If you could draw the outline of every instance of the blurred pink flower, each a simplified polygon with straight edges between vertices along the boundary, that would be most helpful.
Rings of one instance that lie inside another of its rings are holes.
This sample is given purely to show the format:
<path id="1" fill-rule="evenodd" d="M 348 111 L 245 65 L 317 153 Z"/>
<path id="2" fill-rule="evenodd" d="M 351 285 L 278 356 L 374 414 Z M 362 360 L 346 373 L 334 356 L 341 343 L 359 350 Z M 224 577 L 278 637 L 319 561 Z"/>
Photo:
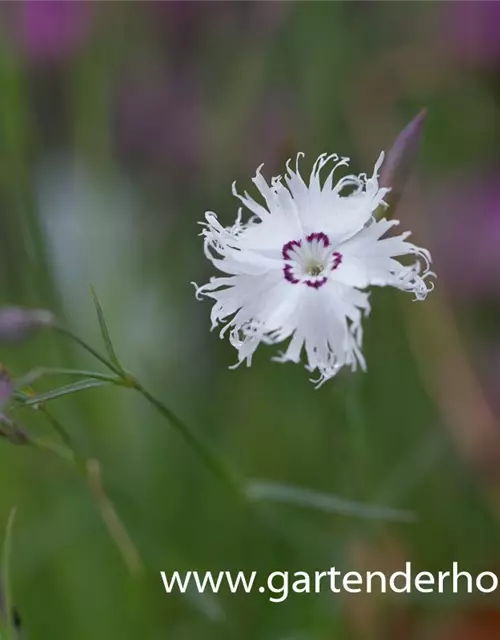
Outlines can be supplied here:
<path id="1" fill-rule="evenodd" d="M 250 28 L 259 35 L 266 36 L 272 36 L 281 26 L 291 9 L 290 4 L 286 2 L 272 2 L 265 2 L 243 3 L 248 7 L 249 20 Z"/>
<path id="2" fill-rule="evenodd" d="M 198 168 L 201 162 L 202 144 L 201 108 L 202 102 L 198 85 L 195 80 L 186 76 L 169 78 L 162 74 L 141 70 L 137 74 L 124 81 L 116 102 L 115 134 L 118 151 L 133 164 L 138 164 L 147 167 L 156 166 L 163 170 L 167 164 L 169 170 L 176 171 L 183 175 Z"/>
<path id="3" fill-rule="evenodd" d="M 76 52 L 86 40 L 90 32 L 91 20 L 91 6 L 84 0 L 23 0 L 14 7 L 17 11 L 15 17 L 15 31 L 25 51 L 30 58 L 37 61 L 59 61 Z"/>
<path id="4" fill-rule="evenodd" d="M 450 293 L 459 298 L 482 297 L 498 297 L 500 293 L 500 175 L 490 173 L 465 180 L 460 178 L 443 188 L 431 203 L 432 215 L 432 228 L 435 238 L 434 253 L 437 270 L 446 282 Z"/>
<path id="5" fill-rule="evenodd" d="M 191 61 L 191 56 L 203 46 L 203 40 L 210 31 L 210 24 L 214 18 L 213 13 L 219 14 L 219 9 L 214 11 L 213 3 L 181 0 L 147 0 L 144 4 L 145 9 L 149 11 L 149 17 L 152 23 L 152 31 L 158 31 L 159 39 L 165 50 L 175 57 L 177 66 L 183 64 L 184 60 Z M 225 1 L 216 5 L 227 5 Z"/>
<path id="6" fill-rule="evenodd" d="M 158 19 L 163 17 L 168 22 L 172 21 L 176 22 L 176 27 L 182 22 L 197 14 L 200 14 L 206 10 L 206 6 L 205 2 L 185 2 L 185 0 L 147 0 L 143 4 L 149 8 L 153 13 L 153 17 Z"/>
<path id="7" fill-rule="evenodd" d="M 442 3 L 442 16 L 445 38 L 453 55 L 469 63 L 490 66 L 500 65 L 500 2 L 493 0 L 453 0 L 455 1 Z"/>
<path id="8" fill-rule="evenodd" d="M 203 41 L 207 38 L 211 41 L 226 34 L 238 38 L 248 36 L 255 39 L 272 37 L 290 10 L 289 2 L 217 2 L 174 0 L 149 0 L 146 4 L 150 7 L 155 26 L 165 31 L 167 46 L 175 49 L 178 55 L 191 55 L 193 49 L 203 49 Z"/>
<path id="9" fill-rule="evenodd" d="M 292 95 L 283 89 L 276 88 L 272 92 L 268 92 L 261 100 L 256 103 L 250 118 L 244 137 L 245 152 L 244 165 L 248 170 L 261 163 L 265 164 L 268 170 L 279 167 L 291 156 L 297 153 L 297 140 L 293 133 L 300 129 L 301 118 L 294 102 Z"/>
<path id="10" fill-rule="evenodd" d="M 0 410 L 6 403 L 11 397 L 14 391 L 14 386 L 11 379 L 10 375 L 8 371 L 3 364 L 0 364 Z"/>
<path id="11" fill-rule="evenodd" d="M 478 344 L 476 350 L 477 354 L 476 359 L 476 368 L 486 397 L 490 405 L 495 412 L 497 416 L 500 416 L 500 395 L 499 391 L 500 385 L 500 341 L 498 337 L 491 337 L 490 339 L 485 340 Z"/>
<path id="12" fill-rule="evenodd" d="M 26 339 L 41 329 L 54 326 L 55 322 L 55 317 L 50 311 L 43 309 L 37 309 L 18 307 L 5 306 L 0 308 L 0 343 L 20 342 Z"/>

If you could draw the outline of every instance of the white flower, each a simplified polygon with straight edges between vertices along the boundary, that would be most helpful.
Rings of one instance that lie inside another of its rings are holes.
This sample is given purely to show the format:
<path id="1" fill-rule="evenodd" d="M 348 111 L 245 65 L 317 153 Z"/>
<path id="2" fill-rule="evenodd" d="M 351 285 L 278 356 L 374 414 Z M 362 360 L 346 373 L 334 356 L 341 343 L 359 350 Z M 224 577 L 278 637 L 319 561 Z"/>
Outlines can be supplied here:
<path id="1" fill-rule="evenodd" d="M 238 365 L 245 361 L 250 366 L 253 354 L 260 343 L 276 344 L 291 338 L 287 349 L 274 360 L 299 362 L 304 349 L 307 371 L 319 373 L 318 386 L 333 376 L 345 365 L 367 369 L 362 352 L 362 317 L 370 312 L 368 286 L 389 286 L 413 293 L 421 301 L 432 288 L 429 252 L 407 241 L 410 232 L 383 237 L 399 221 L 373 218 L 375 210 L 384 203 L 383 198 L 390 189 L 378 187 L 378 172 L 383 160 L 383 153 L 376 164 L 372 177 L 347 175 L 334 184 L 334 174 L 339 167 L 348 165 L 348 158 L 322 154 L 315 163 L 308 182 L 304 181 L 298 169 L 299 153 L 294 171 L 287 162 L 285 176 L 272 178 L 270 187 L 258 169 L 253 181 L 266 203 L 261 205 L 247 193 L 240 195 L 233 184 L 233 193 L 254 215 L 243 223 L 241 207 L 234 226 L 223 228 L 214 212 L 207 212 L 203 230 L 205 254 L 223 275 L 196 289 L 196 297 L 205 296 L 216 300 L 211 312 L 212 329 L 224 323 L 220 338 L 228 331 L 230 342 L 238 350 Z M 417 260 L 406 266 L 398 261 L 404 255 L 416 256 Z M 320 175 L 329 165 L 331 169 L 322 184 Z"/>

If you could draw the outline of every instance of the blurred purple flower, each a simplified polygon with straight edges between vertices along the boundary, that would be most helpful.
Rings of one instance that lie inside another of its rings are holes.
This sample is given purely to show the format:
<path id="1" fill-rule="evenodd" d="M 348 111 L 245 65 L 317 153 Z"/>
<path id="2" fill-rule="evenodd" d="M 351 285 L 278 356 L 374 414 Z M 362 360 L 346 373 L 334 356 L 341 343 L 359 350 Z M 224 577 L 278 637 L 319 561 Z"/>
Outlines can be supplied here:
<path id="1" fill-rule="evenodd" d="M 433 199 L 431 205 L 432 213 L 431 217 L 435 240 L 433 251 L 435 257 L 436 268 L 443 277 L 451 294 L 458 298 L 498 297 L 500 293 L 500 174 L 486 174 L 475 178 L 465 180 L 458 178 L 452 183 L 441 190 Z"/>
<path id="2" fill-rule="evenodd" d="M 155 166 L 162 170 L 166 164 L 169 169 L 183 175 L 198 168 L 202 160 L 201 155 L 203 147 L 202 134 L 201 100 L 200 91 L 196 82 L 186 76 L 167 78 L 161 75 L 142 71 L 137 76 L 126 81 L 117 99 L 115 126 L 116 143 L 120 154 L 127 158 L 134 164 L 138 163 L 147 168 Z"/>
<path id="3" fill-rule="evenodd" d="M 201 20 L 206 13 L 210 11 L 208 3 L 204 0 L 149 0 L 149 3 L 157 16 L 163 18 L 171 24 L 172 28 L 177 29 L 190 26 L 192 24 Z"/>
<path id="4" fill-rule="evenodd" d="M 11 377 L 7 369 L 0 362 L 0 437 L 5 438 L 13 444 L 20 445 L 25 444 L 29 441 L 28 434 L 25 429 L 13 420 L 3 412 L 3 408 L 9 401 L 14 391 L 14 386 L 12 382 Z M 0 593 L 0 616 L 2 603 Z"/>
<path id="5" fill-rule="evenodd" d="M 245 153 L 244 162 L 247 168 L 253 168 L 263 162 L 269 171 L 274 167 L 279 167 L 291 156 L 295 155 L 297 151 L 297 141 L 293 135 L 300 127 L 300 119 L 292 97 L 284 90 L 275 89 L 275 91 L 267 94 L 260 102 L 256 104 L 247 127 L 244 141 Z"/>
<path id="6" fill-rule="evenodd" d="M 215 12 L 212 3 L 180 0 L 150 0 L 145 5 L 151 9 L 151 15 L 156 27 L 165 30 L 168 36 L 166 44 L 180 50 L 190 49 L 200 38 L 204 28 Z M 228 3 L 219 3 L 220 6 Z"/>
<path id="7" fill-rule="evenodd" d="M 262 2 L 248 3 L 253 5 L 254 10 L 253 11 L 254 24 L 258 32 L 262 35 L 272 35 L 280 27 L 291 8 L 289 3 L 285 2 L 274 2 Z"/>
<path id="8" fill-rule="evenodd" d="M 49 311 L 41 309 L 26 309 L 19 307 L 4 307 L 0 309 L 0 342 L 16 342 L 21 341 L 27 338 L 39 329 L 45 327 L 54 325 L 54 315 Z M 1 389 L 0 391 L 0 400 L 1 398 Z"/>
<path id="9" fill-rule="evenodd" d="M 16 19 L 17 33 L 23 47 L 30 58 L 37 61 L 59 61 L 75 53 L 86 40 L 90 32 L 91 20 L 91 9 L 89 3 L 84 0 L 24 0 L 16 5 L 17 12 Z"/>
<path id="10" fill-rule="evenodd" d="M 469 63 L 490 66 L 494 66 L 500 63 L 500 2 L 493 0 L 453 0 L 455 1 L 442 3 L 442 16 L 445 39 L 453 55 Z"/>
<path id="11" fill-rule="evenodd" d="M 173 43 L 184 48 L 189 48 L 206 35 L 212 38 L 214 33 L 225 30 L 229 32 L 247 33 L 253 37 L 266 36 L 272 35 L 281 24 L 290 8 L 288 2 L 222 2 L 212 3 L 204 1 L 169 0 L 151 0 L 147 3 L 153 11 L 152 15 L 157 24 L 167 30 L 169 34 L 169 44 Z"/>
<path id="12" fill-rule="evenodd" d="M 0 409 L 4 406 L 11 396 L 14 390 L 11 378 L 9 373 L 5 366 L 0 363 Z"/>

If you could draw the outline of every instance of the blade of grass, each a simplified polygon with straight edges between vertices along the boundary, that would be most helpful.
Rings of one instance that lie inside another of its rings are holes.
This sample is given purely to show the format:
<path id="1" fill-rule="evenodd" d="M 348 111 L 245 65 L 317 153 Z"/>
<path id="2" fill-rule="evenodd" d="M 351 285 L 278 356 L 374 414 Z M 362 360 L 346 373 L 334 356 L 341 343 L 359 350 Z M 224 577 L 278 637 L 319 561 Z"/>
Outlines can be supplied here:
<path id="1" fill-rule="evenodd" d="M 91 291 L 97 315 L 102 336 L 109 359 L 120 371 L 122 371 L 122 367 L 119 361 L 112 343 L 107 325 L 103 311 L 95 291 L 93 287 L 91 287 Z"/>
<path id="2" fill-rule="evenodd" d="M 68 432 L 58 420 L 46 409 L 42 408 L 42 413 L 64 442 L 64 446 L 31 437 L 28 443 L 42 450 L 47 450 L 70 463 L 85 477 L 94 503 L 103 521 L 109 535 L 116 546 L 127 568 L 131 575 L 138 576 L 143 573 L 143 564 L 140 555 L 131 538 L 112 501 L 107 494 L 103 485 L 101 467 L 99 461 L 95 459 L 87 459 L 80 453 Z"/>
<path id="3" fill-rule="evenodd" d="M 123 370 L 115 365 L 115 364 L 104 357 L 96 350 L 80 338 L 67 329 L 61 326 L 54 326 L 53 329 L 59 333 L 69 338 L 75 342 L 99 361 L 107 368 L 109 369 L 119 376 L 123 376 L 124 374 Z"/>
<path id="4" fill-rule="evenodd" d="M 157 410 L 184 439 L 212 471 L 216 475 L 220 477 L 232 491 L 238 494 L 240 498 L 246 499 L 243 481 L 238 476 L 198 433 L 194 431 L 160 400 L 146 389 L 135 377 L 105 358 L 83 340 L 68 330 L 60 327 L 55 327 L 60 333 L 74 341 L 119 376 L 122 381 L 122 385 L 136 390 Z M 100 386 L 108 383 L 104 380 L 87 380 L 88 386 Z M 24 406 L 36 403 L 36 398 L 24 400 Z M 55 392 L 47 392 L 53 397 Z M 82 380 L 80 384 L 86 382 Z M 67 389 L 72 385 L 68 385 Z"/>
<path id="5" fill-rule="evenodd" d="M 96 505 L 100 513 L 109 535 L 114 542 L 122 557 L 129 572 L 133 575 L 138 575 L 143 573 L 143 566 L 141 558 L 126 528 L 103 487 L 100 463 L 95 459 L 91 459 L 86 462 L 85 468 L 89 486 Z"/>
<path id="6" fill-rule="evenodd" d="M 106 380 L 94 379 L 85 379 L 74 383 L 32 396 L 25 393 L 17 392 L 14 395 L 15 399 L 19 402 L 21 406 L 30 406 L 46 402 L 58 398 L 88 389 L 98 387 L 110 385 L 112 383 Z"/>
<path id="7" fill-rule="evenodd" d="M 88 378 L 107 381 L 116 384 L 121 384 L 121 377 L 92 371 L 64 368 L 39 367 L 30 371 L 18 378 L 14 379 L 13 383 L 16 390 L 32 386 L 35 382 L 41 378 L 49 376 L 62 376 Z"/>
<path id="8" fill-rule="evenodd" d="M 59 436 L 67 449 L 72 452 L 72 456 L 75 463 L 80 470 L 85 470 L 85 458 L 79 451 L 77 446 L 69 433 L 57 419 L 43 406 L 40 409 L 47 420 Z"/>
<path id="9" fill-rule="evenodd" d="M 219 454 L 217 454 L 207 442 L 162 402 L 153 395 L 136 380 L 134 378 L 132 385 L 170 424 L 184 439 L 199 456 L 213 473 L 224 481 L 229 488 L 241 498 L 246 499 L 243 480 L 232 469 Z"/>
<path id="10" fill-rule="evenodd" d="M 38 449 L 43 451 L 47 451 L 57 456 L 66 462 L 73 463 L 75 462 L 75 458 L 73 450 L 45 438 L 30 437 L 28 444 L 29 444 Z"/>
<path id="11" fill-rule="evenodd" d="M 248 484 L 247 492 L 249 497 L 254 500 L 275 502 L 342 515 L 353 516 L 361 518 L 391 521 L 412 522 L 416 520 L 416 516 L 411 512 L 383 506 L 366 504 L 341 498 L 335 495 L 322 493 L 299 487 L 272 482 L 262 481 L 254 481 Z"/>
<path id="12" fill-rule="evenodd" d="M 12 537 L 14 524 L 17 511 L 17 507 L 13 507 L 10 512 L 7 523 L 3 548 L 2 553 L 2 579 L 4 594 L 5 618 L 6 623 L 5 627 L 6 635 L 5 633 L 6 640 L 14 640 L 13 617 L 13 609 L 10 578 L 10 565 L 12 546 Z"/>

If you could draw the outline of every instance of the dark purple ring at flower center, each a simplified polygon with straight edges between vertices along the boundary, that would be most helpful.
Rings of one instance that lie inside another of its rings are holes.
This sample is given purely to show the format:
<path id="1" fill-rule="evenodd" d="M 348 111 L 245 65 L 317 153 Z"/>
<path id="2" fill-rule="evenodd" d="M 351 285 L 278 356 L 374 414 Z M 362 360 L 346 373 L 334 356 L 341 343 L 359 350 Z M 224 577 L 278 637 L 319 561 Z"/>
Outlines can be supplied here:
<path id="1" fill-rule="evenodd" d="M 294 247 L 301 247 L 302 245 L 302 241 L 298 240 L 292 240 L 283 245 L 282 251 L 283 259 L 288 260 L 292 259 L 289 254 L 289 252 L 293 250 Z"/>
<path id="2" fill-rule="evenodd" d="M 330 241 L 328 237 L 325 233 L 321 232 L 316 232 L 318 233 L 313 233 L 309 234 L 306 238 L 307 242 L 311 243 L 314 240 L 319 240 L 323 242 L 324 247 L 328 247 L 330 245 Z"/>
<path id="3" fill-rule="evenodd" d="M 336 269 L 342 262 L 342 254 L 338 252 L 334 252 L 332 255 L 332 256 L 334 259 L 333 264 L 331 268 L 332 271 Z"/>
<path id="4" fill-rule="evenodd" d="M 291 283 L 293 284 L 297 284 L 301 281 L 297 279 L 296 279 L 293 274 L 293 266 L 290 264 L 286 264 L 283 269 L 285 279 Z"/>
<path id="5" fill-rule="evenodd" d="M 322 278 L 312 281 L 314 280 L 307 280 L 303 282 L 308 286 L 312 288 L 318 289 L 326 283 L 328 279 L 326 277 L 322 277 Z"/>
<path id="6" fill-rule="evenodd" d="M 291 255 L 295 248 L 302 248 L 302 240 L 291 240 L 283 245 L 282 251 L 283 259 L 288 262 L 283 267 L 284 278 L 293 285 L 302 282 L 311 288 L 318 289 L 328 282 L 328 277 L 324 276 L 311 279 L 302 280 L 296 276 L 296 265 L 292 264 L 297 261 L 300 257 Z M 327 235 L 322 232 L 315 232 L 308 235 L 305 240 L 309 245 L 315 241 L 322 244 L 324 248 L 330 247 L 330 241 Z M 336 269 L 342 262 L 342 254 L 338 252 L 333 252 L 328 261 L 329 265 L 323 265 L 329 267 L 331 272 Z M 319 276 L 323 271 L 323 266 L 320 262 L 318 273 L 310 272 Z"/>

